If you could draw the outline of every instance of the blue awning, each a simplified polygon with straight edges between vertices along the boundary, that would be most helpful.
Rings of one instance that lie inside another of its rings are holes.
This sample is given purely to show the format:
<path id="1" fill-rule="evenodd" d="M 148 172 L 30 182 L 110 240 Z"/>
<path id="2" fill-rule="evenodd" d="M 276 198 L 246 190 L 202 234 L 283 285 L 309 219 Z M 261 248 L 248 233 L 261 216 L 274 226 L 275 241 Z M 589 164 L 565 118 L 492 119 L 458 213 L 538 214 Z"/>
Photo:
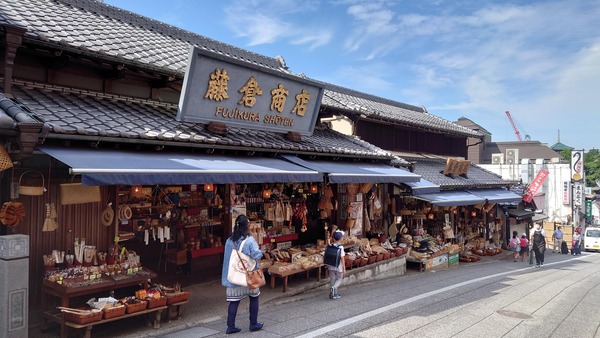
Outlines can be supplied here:
<path id="1" fill-rule="evenodd" d="M 215 184 L 240 183 L 312 182 L 319 182 L 323 180 L 323 175 L 317 172 L 278 158 L 233 156 L 187 153 L 153 152 L 144 152 L 98 149 L 83 149 L 42 146 L 42 151 L 71 167 L 71 174 L 81 174 L 83 185 L 118 185 L 191 184 L 211 183 Z"/>
<path id="2" fill-rule="evenodd" d="M 409 182 L 403 183 L 411 187 L 413 194 L 416 195 L 435 193 L 439 192 L 440 190 L 440 186 L 434 183 L 428 181 L 422 178 L 417 182 Z"/>
<path id="3" fill-rule="evenodd" d="M 415 198 L 427 201 L 428 202 L 435 206 L 454 206 L 473 205 L 483 203 L 485 199 L 474 195 L 462 190 L 456 191 L 442 191 L 437 193 L 414 195 Z"/>
<path id="4" fill-rule="evenodd" d="M 301 159 L 293 155 L 282 155 L 282 157 L 289 161 L 315 171 L 328 175 L 329 183 L 395 183 L 418 182 L 421 176 L 408 171 L 384 164 L 378 164 L 359 162 L 314 161 Z"/>
<path id="5" fill-rule="evenodd" d="M 503 189 L 498 188 L 496 189 L 488 189 L 468 190 L 466 191 L 472 194 L 485 199 L 490 203 L 504 203 L 519 202 L 523 197 L 511 191 Z"/>

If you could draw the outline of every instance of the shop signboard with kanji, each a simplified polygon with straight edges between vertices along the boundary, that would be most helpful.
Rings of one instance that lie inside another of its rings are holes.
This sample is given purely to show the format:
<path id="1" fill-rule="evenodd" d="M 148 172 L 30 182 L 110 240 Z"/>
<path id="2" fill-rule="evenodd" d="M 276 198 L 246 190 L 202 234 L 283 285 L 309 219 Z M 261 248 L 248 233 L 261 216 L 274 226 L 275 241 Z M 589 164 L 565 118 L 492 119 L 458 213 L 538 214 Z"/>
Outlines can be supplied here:
<path id="1" fill-rule="evenodd" d="M 181 121 L 199 123 L 222 122 L 227 126 L 249 129 L 265 130 L 283 133 L 293 132 L 303 135 L 312 135 L 318 115 L 323 89 L 316 82 L 279 70 L 261 66 L 194 47 L 191 48 L 176 120 Z"/>

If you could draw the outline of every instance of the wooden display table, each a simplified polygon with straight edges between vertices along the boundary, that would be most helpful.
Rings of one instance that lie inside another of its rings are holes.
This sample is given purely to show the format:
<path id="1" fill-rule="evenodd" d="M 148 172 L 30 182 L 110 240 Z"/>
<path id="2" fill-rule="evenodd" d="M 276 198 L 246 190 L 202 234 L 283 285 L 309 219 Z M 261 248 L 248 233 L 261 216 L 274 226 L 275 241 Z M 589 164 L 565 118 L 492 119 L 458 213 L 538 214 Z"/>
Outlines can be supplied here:
<path id="1" fill-rule="evenodd" d="M 85 328 L 84 338 L 91 338 L 91 331 L 93 326 L 107 323 L 122 319 L 143 315 L 147 315 L 149 325 L 152 325 L 156 329 L 160 328 L 162 312 L 168 308 L 167 306 L 163 306 L 150 309 L 148 309 L 111 318 L 83 324 L 72 322 L 65 320 L 63 312 L 61 312 L 50 314 L 53 318 L 61 323 L 61 338 L 68 338 L 68 327 L 79 329 Z"/>
<path id="2" fill-rule="evenodd" d="M 71 298 L 87 295 L 102 293 L 106 293 L 118 289 L 141 284 L 147 289 L 149 279 L 157 277 L 157 273 L 145 268 L 134 274 L 130 275 L 122 274 L 123 275 L 108 276 L 104 275 L 100 278 L 93 281 L 82 282 L 80 286 L 68 286 L 49 281 L 45 279 L 43 281 L 42 309 L 46 312 L 41 313 L 44 320 L 43 329 L 46 329 L 49 321 L 57 323 L 62 325 L 62 319 L 56 316 L 54 310 L 48 308 L 48 298 L 56 297 L 60 299 L 60 306 L 65 307 L 70 307 L 70 302 Z"/>
<path id="3" fill-rule="evenodd" d="M 279 277 L 283 279 L 283 292 L 287 292 L 288 278 L 289 276 L 306 272 L 306 278 L 308 279 L 310 276 L 310 271 L 317 269 L 317 280 L 320 281 L 321 275 L 321 269 L 325 265 L 321 264 L 316 266 L 306 269 L 286 271 L 281 273 L 277 272 L 268 272 L 271 276 L 270 281 L 270 285 L 271 289 L 275 289 L 275 277 Z"/>

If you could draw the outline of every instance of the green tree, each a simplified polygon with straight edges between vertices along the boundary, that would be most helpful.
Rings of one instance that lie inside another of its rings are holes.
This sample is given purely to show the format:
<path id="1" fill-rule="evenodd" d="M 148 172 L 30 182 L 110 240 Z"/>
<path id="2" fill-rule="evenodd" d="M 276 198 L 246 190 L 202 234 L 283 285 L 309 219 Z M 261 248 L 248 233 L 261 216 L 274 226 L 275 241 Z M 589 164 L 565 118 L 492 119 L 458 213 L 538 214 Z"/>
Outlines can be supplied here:
<path id="1" fill-rule="evenodd" d="M 586 186 L 591 187 L 597 187 L 600 183 L 600 151 L 597 149 L 592 149 L 584 154 L 584 169 L 586 181 Z"/>

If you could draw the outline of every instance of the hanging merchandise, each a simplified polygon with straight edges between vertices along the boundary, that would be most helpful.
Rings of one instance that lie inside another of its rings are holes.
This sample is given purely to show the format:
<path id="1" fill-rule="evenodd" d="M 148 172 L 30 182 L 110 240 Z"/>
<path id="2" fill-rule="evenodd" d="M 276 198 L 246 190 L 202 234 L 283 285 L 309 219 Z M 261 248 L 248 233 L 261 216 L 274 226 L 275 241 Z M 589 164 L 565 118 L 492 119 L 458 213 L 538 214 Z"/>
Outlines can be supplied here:
<path id="1" fill-rule="evenodd" d="M 0 210 L 0 222 L 5 225 L 12 227 L 16 227 L 22 222 L 25 217 L 25 210 L 23 204 L 19 202 L 9 202 L 4 202 Z"/>
<path id="2" fill-rule="evenodd" d="M 29 170 L 22 173 L 19 179 L 19 195 L 36 196 L 40 196 L 46 191 L 45 186 L 45 179 L 42 173 L 33 170 Z M 22 185 L 22 181 L 25 175 L 26 179 L 28 173 L 34 173 L 32 174 L 41 176 L 41 186 L 30 186 Z"/>
<path id="3" fill-rule="evenodd" d="M 114 212 L 112 208 L 112 203 L 109 202 L 106 207 L 103 211 L 101 215 L 100 221 L 103 226 L 109 226 L 113 223 L 114 217 Z"/>
<path id="4" fill-rule="evenodd" d="M 4 146 L 0 144 L 0 171 L 4 171 L 5 170 L 13 167 L 13 162 Z"/>
<path id="5" fill-rule="evenodd" d="M 46 203 L 46 217 L 44 222 L 42 231 L 45 232 L 55 231 L 58 227 L 57 222 L 56 224 L 56 213 L 55 209 L 53 214 L 52 209 L 53 209 L 50 204 L 51 203 Z"/>

